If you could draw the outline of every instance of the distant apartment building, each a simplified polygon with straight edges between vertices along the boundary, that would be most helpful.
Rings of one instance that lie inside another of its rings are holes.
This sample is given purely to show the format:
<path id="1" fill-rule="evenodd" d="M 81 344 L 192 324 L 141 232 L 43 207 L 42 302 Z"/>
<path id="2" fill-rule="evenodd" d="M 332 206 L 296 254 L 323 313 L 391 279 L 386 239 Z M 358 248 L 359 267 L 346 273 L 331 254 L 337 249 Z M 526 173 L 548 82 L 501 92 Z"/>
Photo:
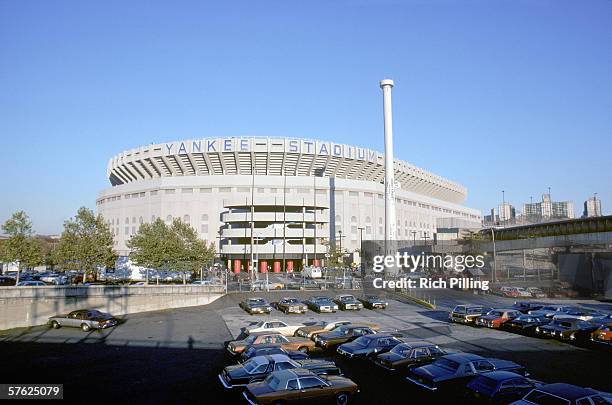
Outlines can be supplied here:
<path id="1" fill-rule="evenodd" d="M 498 206 L 499 220 L 501 222 L 512 222 L 516 217 L 516 212 L 515 207 L 513 207 L 510 203 L 504 202 L 504 203 Z"/>
<path id="2" fill-rule="evenodd" d="M 523 207 L 523 214 L 525 218 L 531 222 L 535 222 L 556 219 L 571 219 L 575 217 L 574 210 L 574 205 L 572 201 L 552 201 L 550 194 L 543 194 L 541 202 L 531 203 L 525 203 Z"/>
<path id="3" fill-rule="evenodd" d="M 601 200 L 596 197 L 598 196 L 593 196 L 585 201 L 584 204 L 583 217 L 595 217 L 602 216 Z"/>

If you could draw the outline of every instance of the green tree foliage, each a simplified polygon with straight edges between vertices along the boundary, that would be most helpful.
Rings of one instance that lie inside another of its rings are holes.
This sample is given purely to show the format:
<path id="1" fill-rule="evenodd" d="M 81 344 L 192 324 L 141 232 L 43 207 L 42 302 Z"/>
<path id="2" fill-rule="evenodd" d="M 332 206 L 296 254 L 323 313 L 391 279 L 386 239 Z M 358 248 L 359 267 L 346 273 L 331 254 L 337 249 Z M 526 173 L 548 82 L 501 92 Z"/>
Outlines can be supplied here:
<path id="1" fill-rule="evenodd" d="M 341 251 L 340 247 L 336 243 L 331 243 L 327 240 L 323 240 L 322 243 L 327 249 L 327 253 L 326 253 L 329 257 L 326 256 L 327 260 L 327 267 L 336 268 L 340 268 L 344 267 L 344 259 L 347 253 L 347 250 L 343 248 Z"/>
<path id="2" fill-rule="evenodd" d="M 141 224 L 137 233 L 127 242 L 127 246 L 131 250 L 130 259 L 137 265 L 149 268 L 177 271 L 188 271 L 197 272 L 204 266 L 212 262 L 214 258 L 215 251 L 213 243 L 209 245 L 198 237 L 197 232 L 188 224 L 176 218 L 169 227 L 165 222 L 158 218 L 152 223 Z"/>
<path id="3" fill-rule="evenodd" d="M 100 215 L 97 216 L 90 210 L 82 206 L 77 212 L 76 216 L 66 221 L 60 240 L 54 252 L 54 260 L 62 269 L 77 269 L 85 271 L 84 282 L 87 274 L 96 274 L 96 269 L 100 266 L 113 267 L 117 256 L 113 251 L 113 237 L 109 227 Z"/>
<path id="4" fill-rule="evenodd" d="M 17 279 L 19 283 L 19 272 L 22 267 L 29 268 L 41 264 L 43 260 L 42 246 L 39 240 L 33 237 L 33 233 L 32 224 L 27 214 L 23 211 L 18 211 L 11 216 L 2 226 L 3 232 L 8 235 L 8 239 L 4 240 L 0 248 L 0 259 L 4 262 L 17 262 L 18 266 Z"/>

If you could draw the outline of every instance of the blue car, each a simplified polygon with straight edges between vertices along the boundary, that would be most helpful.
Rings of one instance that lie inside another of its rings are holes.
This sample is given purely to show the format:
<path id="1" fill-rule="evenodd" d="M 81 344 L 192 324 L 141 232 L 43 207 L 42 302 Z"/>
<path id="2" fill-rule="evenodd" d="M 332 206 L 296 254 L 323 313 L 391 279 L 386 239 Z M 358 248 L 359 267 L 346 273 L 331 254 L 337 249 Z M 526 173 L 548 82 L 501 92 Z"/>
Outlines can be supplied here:
<path id="1" fill-rule="evenodd" d="M 372 335 L 368 335 L 362 336 L 350 342 L 340 345 L 337 349 L 338 353 L 349 358 L 358 357 L 364 357 L 380 353 L 387 352 L 403 342 L 396 337 L 388 334 L 374 334 Z"/>
<path id="2" fill-rule="evenodd" d="M 466 389 L 466 397 L 468 397 L 471 403 L 480 403 L 507 404 L 522 398 L 527 393 L 541 384 L 515 373 L 507 371 L 494 371 L 479 375 L 467 384 Z"/>

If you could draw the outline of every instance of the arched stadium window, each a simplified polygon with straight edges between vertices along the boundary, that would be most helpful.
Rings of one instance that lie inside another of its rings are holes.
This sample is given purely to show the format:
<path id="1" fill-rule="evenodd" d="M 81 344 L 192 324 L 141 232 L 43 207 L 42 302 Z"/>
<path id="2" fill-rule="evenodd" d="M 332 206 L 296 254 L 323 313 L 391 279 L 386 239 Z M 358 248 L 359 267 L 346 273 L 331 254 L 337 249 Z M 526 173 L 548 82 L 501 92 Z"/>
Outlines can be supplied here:
<path id="1" fill-rule="evenodd" d="M 356 216 L 352 216 L 351 219 L 351 223 L 357 223 L 357 219 Z"/>
<path id="2" fill-rule="evenodd" d="M 201 219 L 202 222 L 207 222 L 209 218 L 208 219 L 208 214 L 202 214 Z"/>
<path id="3" fill-rule="evenodd" d="M 155 222 L 155 215 L 152 215 L 151 218 L 151 223 Z"/>
<path id="4" fill-rule="evenodd" d="M 132 217 L 132 223 L 135 224 L 136 222 L 136 217 L 134 217 L 136 216 Z"/>
<path id="5" fill-rule="evenodd" d="M 141 215 L 139 218 L 139 224 L 142 225 L 143 223 L 143 218 Z"/>
<path id="6" fill-rule="evenodd" d="M 173 216 L 169 215 L 166 217 L 166 222 L 169 223 L 173 222 L 172 221 L 172 217 Z"/>
<path id="7" fill-rule="evenodd" d="M 370 216 L 366 216 L 365 222 L 367 223 L 371 223 L 371 218 Z"/>
<path id="8" fill-rule="evenodd" d="M 186 214 L 185 216 L 184 214 L 183 221 L 183 222 L 188 223 L 190 223 L 190 216 Z"/>
<path id="9" fill-rule="evenodd" d="M 125 219 L 125 224 L 129 224 L 129 219 L 127 216 Z"/>

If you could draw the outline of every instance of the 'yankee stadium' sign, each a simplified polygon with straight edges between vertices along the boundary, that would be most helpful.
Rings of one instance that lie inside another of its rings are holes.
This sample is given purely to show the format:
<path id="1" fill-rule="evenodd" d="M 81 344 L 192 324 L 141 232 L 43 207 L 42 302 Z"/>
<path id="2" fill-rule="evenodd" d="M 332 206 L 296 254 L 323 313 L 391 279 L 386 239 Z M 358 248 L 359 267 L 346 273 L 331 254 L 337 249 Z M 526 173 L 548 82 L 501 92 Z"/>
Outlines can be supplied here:
<path id="1" fill-rule="evenodd" d="M 382 155 L 378 152 L 363 148 L 330 142 L 310 140 L 283 138 L 251 138 L 234 137 L 230 138 L 209 138 L 197 140 L 179 141 L 163 144 L 161 152 L 165 155 L 196 153 L 245 152 L 277 152 L 311 154 L 338 157 L 374 162 L 382 159 Z"/>

